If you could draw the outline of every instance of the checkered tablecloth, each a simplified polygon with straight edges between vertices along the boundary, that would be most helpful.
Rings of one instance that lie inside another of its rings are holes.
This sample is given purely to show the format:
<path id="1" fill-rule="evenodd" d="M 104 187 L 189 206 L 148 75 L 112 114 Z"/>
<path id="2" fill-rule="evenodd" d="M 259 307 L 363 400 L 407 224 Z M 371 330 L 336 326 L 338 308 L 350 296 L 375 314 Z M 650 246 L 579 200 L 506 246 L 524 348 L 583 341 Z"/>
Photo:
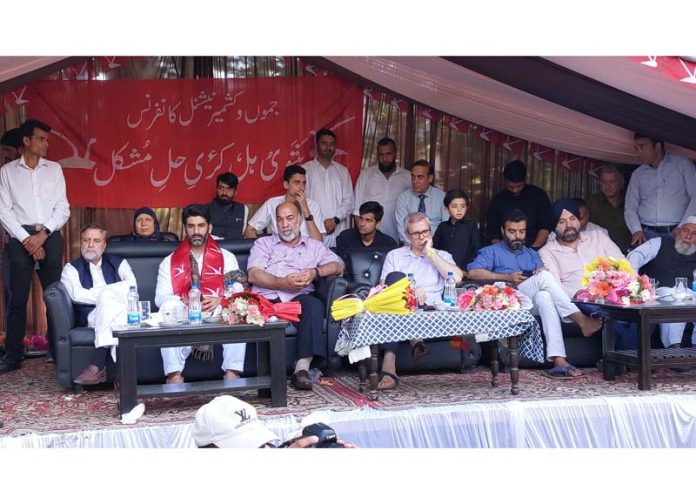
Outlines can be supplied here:
<path id="1" fill-rule="evenodd" d="M 538 323 L 528 310 L 503 310 L 499 311 L 418 311 L 408 315 L 399 315 L 362 313 L 342 322 L 336 351 L 345 355 L 345 349 L 349 351 L 374 344 L 403 341 L 415 338 L 426 339 L 459 335 L 475 335 L 477 341 L 489 341 L 520 335 L 520 355 L 537 362 L 544 362 L 543 347 Z"/>

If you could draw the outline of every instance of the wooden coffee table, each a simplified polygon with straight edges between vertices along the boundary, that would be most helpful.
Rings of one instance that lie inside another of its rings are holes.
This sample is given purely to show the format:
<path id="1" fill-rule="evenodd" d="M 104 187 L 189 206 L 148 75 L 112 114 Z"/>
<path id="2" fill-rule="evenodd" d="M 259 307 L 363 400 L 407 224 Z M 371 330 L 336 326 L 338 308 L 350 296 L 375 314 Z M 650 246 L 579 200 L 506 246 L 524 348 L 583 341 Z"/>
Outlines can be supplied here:
<path id="1" fill-rule="evenodd" d="M 219 324 L 204 324 L 197 326 L 184 325 L 164 328 L 160 327 L 121 328 L 113 330 L 113 336 L 119 340 L 117 351 L 117 361 L 119 377 L 119 409 L 122 414 L 130 411 L 136 406 L 138 397 L 149 397 L 194 394 L 239 390 L 258 389 L 260 398 L 270 396 L 272 407 L 287 406 L 285 362 L 285 329 L 288 322 L 273 322 L 263 326 L 244 324 L 237 325 Z M 261 343 L 257 346 L 257 376 L 232 380 L 216 380 L 178 384 L 137 385 L 137 348 L 146 346 L 162 347 L 208 345 L 227 343 L 246 343 L 249 342 Z"/>
<path id="2" fill-rule="evenodd" d="M 627 306 L 574 301 L 578 307 L 590 307 L 597 310 L 598 314 L 604 318 L 611 320 L 636 323 L 638 327 L 638 350 L 616 350 L 612 324 L 604 324 L 603 337 L 603 373 L 606 380 L 615 380 L 615 364 L 621 364 L 638 368 L 638 389 L 643 390 L 651 390 L 651 368 L 656 367 L 696 367 L 696 348 L 660 349 L 651 349 L 651 324 L 674 322 L 696 322 L 696 303 L 680 303 L 664 304 L 656 301 L 644 304 Z"/>

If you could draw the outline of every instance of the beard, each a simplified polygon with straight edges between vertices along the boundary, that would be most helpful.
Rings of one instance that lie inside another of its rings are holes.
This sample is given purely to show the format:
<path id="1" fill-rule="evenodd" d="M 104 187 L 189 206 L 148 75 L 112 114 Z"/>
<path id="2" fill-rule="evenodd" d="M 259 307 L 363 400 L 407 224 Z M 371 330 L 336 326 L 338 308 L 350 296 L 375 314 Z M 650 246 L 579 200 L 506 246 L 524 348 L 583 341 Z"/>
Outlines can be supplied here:
<path id="1" fill-rule="evenodd" d="M 323 159 L 328 160 L 332 159 L 335 154 L 335 150 L 322 150 L 318 151 L 318 157 L 319 157 Z"/>
<path id="2" fill-rule="evenodd" d="M 92 261 L 100 259 L 103 253 L 104 252 L 90 251 L 84 251 L 82 252 L 81 253 L 82 257 L 87 261 Z"/>
<path id="3" fill-rule="evenodd" d="M 675 242 L 675 250 L 681 255 L 689 256 L 696 253 L 696 244 L 688 244 L 678 238 Z"/>
<path id="4" fill-rule="evenodd" d="M 523 240 L 510 240 L 506 238 L 505 237 L 505 241 L 510 249 L 514 251 L 517 251 L 521 250 L 525 243 L 525 241 Z"/>
<path id="5" fill-rule="evenodd" d="M 203 235 L 199 234 L 195 234 L 190 236 L 188 236 L 189 243 L 193 246 L 197 247 L 202 245 L 206 242 L 208 234 L 209 233 L 207 233 Z"/>
<path id="6" fill-rule="evenodd" d="M 300 236 L 300 232 L 299 228 L 290 228 L 292 229 L 280 230 L 278 234 L 283 242 L 292 242 Z"/>
<path id="7" fill-rule="evenodd" d="M 557 239 L 563 242 L 567 243 L 571 243 L 577 240 L 579 235 L 579 230 L 573 227 L 569 227 L 561 234 L 557 233 Z"/>
<path id="8" fill-rule="evenodd" d="M 219 201 L 217 202 L 223 205 L 227 205 L 231 203 L 232 201 L 232 199 L 226 196 L 216 196 L 216 200 Z"/>
<path id="9" fill-rule="evenodd" d="M 383 173 L 387 173 L 395 169 L 396 165 L 395 161 L 391 162 L 393 163 L 387 164 L 383 164 L 378 162 L 378 166 L 379 170 Z"/>

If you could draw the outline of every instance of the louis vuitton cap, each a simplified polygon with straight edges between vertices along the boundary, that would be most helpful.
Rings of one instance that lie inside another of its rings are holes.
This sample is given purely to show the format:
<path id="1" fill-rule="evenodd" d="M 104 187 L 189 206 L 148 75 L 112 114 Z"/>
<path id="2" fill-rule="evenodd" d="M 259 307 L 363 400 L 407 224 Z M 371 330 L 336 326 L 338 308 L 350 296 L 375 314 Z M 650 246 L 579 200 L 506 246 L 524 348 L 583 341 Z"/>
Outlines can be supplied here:
<path id="1" fill-rule="evenodd" d="M 258 448 L 269 442 L 277 441 L 278 437 L 258 419 L 255 408 L 251 405 L 232 396 L 224 395 L 215 398 L 197 411 L 192 429 L 194 440 L 198 447 L 213 444 L 220 448 Z"/>

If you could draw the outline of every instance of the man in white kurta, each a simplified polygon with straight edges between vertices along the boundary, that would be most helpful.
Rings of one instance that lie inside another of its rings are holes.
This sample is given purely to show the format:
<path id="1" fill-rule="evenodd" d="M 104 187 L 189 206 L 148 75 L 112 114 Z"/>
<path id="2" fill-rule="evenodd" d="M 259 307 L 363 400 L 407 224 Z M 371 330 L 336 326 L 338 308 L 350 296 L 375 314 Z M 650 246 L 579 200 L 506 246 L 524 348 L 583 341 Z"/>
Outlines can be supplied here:
<path id="1" fill-rule="evenodd" d="M 351 179 L 347 168 L 334 160 L 336 149 L 336 136 L 331 130 L 323 129 L 316 132 L 316 158 L 303 165 L 307 173 L 307 198 L 318 202 L 324 219 L 323 224 L 325 231 L 323 240 L 325 245 L 329 247 L 335 246 L 337 234 L 349 227 L 349 220 L 354 208 L 353 188 Z"/>
<path id="2" fill-rule="evenodd" d="M 282 202 L 293 202 L 298 205 L 303 217 L 301 232 L 305 235 L 322 242 L 325 231 L 323 217 L 318 203 L 306 197 L 306 170 L 297 164 L 285 167 L 283 184 L 286 192 L 284 195 L 269 198 L 254 214 L 249 221 L 244 233 L 244 237 L 250 239 L 257 238 L 270 224 L 273 234 L 278 234 L 278 227 L 276 221 L 276 209 Z"/>
<path id="3" fill-rule="evenodd" d="M 182 214 L 186 238 L 173 253 L 164 258 L 159 267 L 155 296 L 155 304 L 159 307 L 171 296 L 176 295 L 172 274 L 172 259 L 182 247 L 190 247 L 190 254 L 196 263 L 197 275 L 191 272 L 189 276 L 201 279 L 201 293 L 205 296 L 202 300 L 202 311 L 212 313 L 219 306 L 224 292 L 223 281 L 223 274 L 240 268 L 234 254 L 216 245 L 210 237 L 213 228 L 210 222 L 210 214 L 207 207 L 200 205 L 188 205 Z M 168 384 L 179 384 L 185 382 L 182 373 L 187 358 L 191 353 L 191 346 L 161 348 L 164 371 Z M 246 346 L 245 342 L 236 344 L 223 344 L 223 360 L 222 367 L 225 379 L 237 379 L 243 369 Z M 205 287 L 206 282 L 205 277 L 211 267 L 210 262 L 213 254 L 222 254 L 223 270 L 215 272 L 218 279 L 214 292 Z M 183 259 L 192 267 L 192 263 L 188 255 Z M 191 278 L 187 278 L 187 285 L 190 289 Z"/>
<path id="4" fill-rule="evenodd" d="M 380 203 L 385 211 L 379 226 L 379 230 L 393 238 L 398 244 L 400 240 L 395 213 L 397 199 L 400 194 L 411 187 L 410 172 L 396 165 L 396 143 L 390 138 L 384 137 L 377 143 L 377 154 L 378 164 L 367 168 L 361 171 L 355 187 L 354 208 L 354 215 L 359 216 L 358 210 L 362 204 L 368 201 L 375 201 Z"/>
<path id="5" fill-rule="evenodd" d="M 137 286 L 137 282 L 130 266 L 125 259 L 104 253 L 107 241 L 107 231 L 98 224 L 87 224 L 80 233 L 80 243 L 81 257 L 65 265 L 61 275 L 61 282 L 65 287 L 72 302 L 77 305 L 78 325 L 85 324 L 84 316 L 87 312 L 86 325 L 95 330 L 95 350 L 90 364 L 74 379 L 74 383 L 81 385 L 93 385 L 106 381 L 106 361 L 109 349 L 118 344 L 118 340 L 112 338 L 111 325 L 122 325 L 126 323 L 126 299 L 130 286 Z"/>

